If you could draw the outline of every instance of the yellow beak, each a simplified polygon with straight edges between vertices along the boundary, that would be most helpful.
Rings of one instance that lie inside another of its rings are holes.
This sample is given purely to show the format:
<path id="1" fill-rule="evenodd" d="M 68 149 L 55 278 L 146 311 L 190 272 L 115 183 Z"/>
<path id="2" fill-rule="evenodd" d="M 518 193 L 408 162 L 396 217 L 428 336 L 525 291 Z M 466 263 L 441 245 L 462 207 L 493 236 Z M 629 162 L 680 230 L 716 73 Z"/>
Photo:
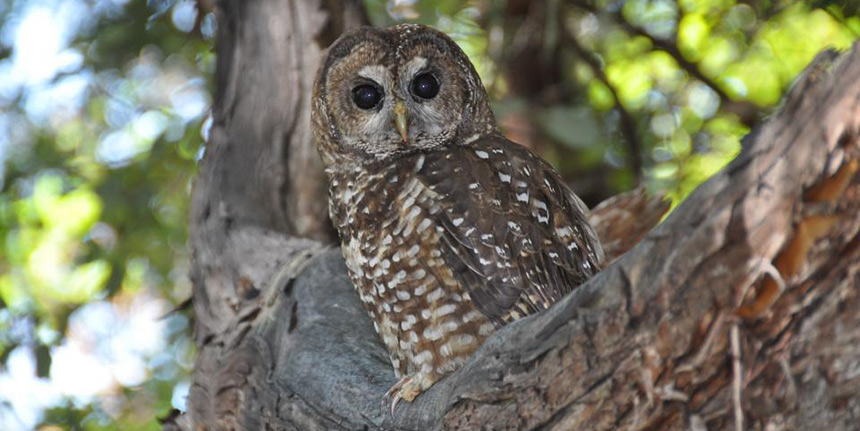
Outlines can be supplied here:
<path id="1" fill-rule="evenodd" d="M 400 100 L 395 102 L 393 110 L 395 117 L 394 119 L 396 127 L 401 137 L 404 144 L 408 144 L 408 127 L 407 110 L 404 102 Z"/>

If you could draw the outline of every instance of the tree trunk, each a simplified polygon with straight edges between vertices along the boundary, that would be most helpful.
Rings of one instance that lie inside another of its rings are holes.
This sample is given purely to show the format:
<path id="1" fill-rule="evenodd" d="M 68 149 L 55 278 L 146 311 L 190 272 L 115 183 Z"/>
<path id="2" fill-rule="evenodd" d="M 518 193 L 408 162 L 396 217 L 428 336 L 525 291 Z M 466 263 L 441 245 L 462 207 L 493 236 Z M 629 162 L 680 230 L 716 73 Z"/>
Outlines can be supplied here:
<path id="1" fill-rule="evenodd" d="M 309 138 L 309 91 L 320 53 L 340 32 L 365 21 L 359 2 L 228 0 L 221 2 L 217 93 L 211 137 L 194 191 L 190 223 L 198 356 L 186 414 L 165 420 L 165 429 L 202 430 L 382 429 L 723 430 L 860 430 L 860 140 L 860 44 L 847 54 L 822 53 L 799 81 L 778 113 L 747 137 L 739 157 L 690 196 L 664 223 L 598 275 L 551 309 L 510 324 L 489 339 L 464 368 L 436 384 L 413 403 L 400 403 L 393 418 L 381 404 L 382 395 L 396 380 L 386 354 L 349 281 L 325 217 L 323 178 Z M 594 221 L 623 220 L 603 213 Z"/>

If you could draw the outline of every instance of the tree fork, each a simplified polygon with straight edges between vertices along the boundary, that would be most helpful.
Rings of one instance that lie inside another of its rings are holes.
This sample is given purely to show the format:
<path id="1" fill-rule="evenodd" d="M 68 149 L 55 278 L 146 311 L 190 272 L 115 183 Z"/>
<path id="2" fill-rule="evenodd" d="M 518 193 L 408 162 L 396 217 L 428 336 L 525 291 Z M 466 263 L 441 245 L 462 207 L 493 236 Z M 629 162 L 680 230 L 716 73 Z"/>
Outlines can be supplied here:
<path id="1" fill-rule="evenodd" d="M 324 201 L 320 179 L 296 168 L 309 165 L 310 134 L 300 115 L 311 100 L 305 80 L 312 79 L 320 53 L 335 35 L 364 21 L 359 2 L 224 0 L 219 4 L 219 55 L 213 128 L 192 198 L 190 221 L 197 361 L 186 413 L 165 420 L 164 429 L 417 429 L 574 429 L 671 430 L 798 429 L 857 430 L 860 410 L 860 252 L 860 44 L 844 55 L 824 51 L 799 79 L 780 110 L 745 139 L 739 156 L 680 205 L 660 226 L 594 278 L 551 309 L 506 326 L 489 340 L 462 369 L 438 383 L 411 404 L 402 403 L 391 418 L 379 401 L 395 380 L 388 358 L 349 281 L 338 249 L 321 244 L 331 238 L 320 222 L 325 206 L 292 206 L 301 201 Z M 602 233 L 619 230 L 599 224 L 616 217 L 594 217 Z M 314 178 L 298 186 L 299 174 Z M 301 189 L 306 198 L 289 197 Z"/>

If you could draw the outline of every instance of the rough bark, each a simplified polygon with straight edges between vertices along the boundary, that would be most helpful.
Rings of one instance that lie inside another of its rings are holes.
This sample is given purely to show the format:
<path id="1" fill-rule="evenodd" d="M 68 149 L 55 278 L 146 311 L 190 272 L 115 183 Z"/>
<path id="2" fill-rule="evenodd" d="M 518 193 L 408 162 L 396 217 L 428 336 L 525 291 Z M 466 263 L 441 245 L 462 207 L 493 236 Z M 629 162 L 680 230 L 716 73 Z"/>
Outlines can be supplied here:
<path id="1" fill-rule="evenodd" d="M 198 357 L 186 414 L 166 420 L 165 429 L 205 430 L 376 429 L 582 429 L 661 430 L 798 429 L 857 430 L 860 422 L 860 168 L 860 45 L 840 57 L 824 52 L 799 81 L 780 111 L 745 139 L 743 151 L 728 167 L 702 186 L 660 226 L 591 281 L 546 312 L 515 322 L 496 333 L 461 370 L 439 382 L 411 404 L 402 403 L 392 418 L 381 405 L 382 394 L 396 381 L 385 353 L 350 284 L 338 249 L 302 237 L 323 237 L 321 208 L 299 206 L 295 182 L 303 173 L 308 154 L 305 92 L 321 49 L 338 31 L 362 20 L 357 3 L 234 0 L 221 3 L 218 88 L 212 137 L 195 187 L 190 221 Z M 306 200 L 324 202 L 324 195 L 307 191 Z M 287 31 L 284 22 L 303 28 L 298 34 Z M 298 223 L 294 211 L 310 217 Z"/>
<path id="2" fill-rule="evenodd" d="M 324 175 L 310 133 L 310 95 L 316 67 L 325 48 L 345 30 L 367 23 L 361 1 L 307 0 L 248 1 L 226 0 L 215 4 L 219 27 L 217 46 L 216 91 L 210 140 L 193 190 L 189 223 L 196 339 L 199 350 L 187 415 L 165 425 L 182 424 L 227 424 L 244 408 L 236 402 L 246 396 L 239 369 L 247 365 L 231 361 L 229 353 L 252 325 L 263 300 L 272 293 L 269 277 L 319 241 L 330 242 L 335 237 L 327 217 Z"/>

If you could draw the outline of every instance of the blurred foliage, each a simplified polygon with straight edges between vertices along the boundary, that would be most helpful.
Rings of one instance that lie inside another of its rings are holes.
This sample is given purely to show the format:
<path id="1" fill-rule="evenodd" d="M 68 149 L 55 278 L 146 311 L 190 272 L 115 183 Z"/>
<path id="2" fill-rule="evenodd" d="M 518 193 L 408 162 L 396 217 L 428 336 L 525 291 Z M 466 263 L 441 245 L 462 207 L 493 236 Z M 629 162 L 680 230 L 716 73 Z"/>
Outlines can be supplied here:
<path id="1" fill-rule="evenodd" d="M 209 83 L 214 66 L 214 20 L 190 1 L 127 1 L 41 0 L 4 2 L 0 8 L 0 174 L 0 360 L 0 429 L 160 430 L 156 417 L 183 403 L 193 353 L 188 318 L 180 313 L 163 316 L 191 294 L 187 277 L 186 218 L 189 189 L 202 146 L 201 127 L 211 94 Z"/>
<path id="2" fill-rule="evenodd" d="M 573 183 L 575 189 L 590 205 L 642 182 L 653 191 L 665 191 L 675 205 L 735 156 L 740 148 L 740 138 L 774 109 L 800 71 L 824 48 L 846 49 L 860 34 L 860 3 L 852 0 L 592 0 L 502 1 L 478 0 L 466 2 L 417 0 L 392 1 L 370 0 L 366 2 L 374 25 L 387 25 L 400 21 L 418 22 L 440 28 L 460 43 L 475 64 L 494 101 L 496 113 L 506 134 L 516 141 L 537 149 Z"/>
<path id="3" fill-rule="evenodd" d="M 164 314 L 191 295 L 187 278 L 186 215 L 190 185 L 202 148 L 201 130 L 212 92 L 214 15 L 191 0 L 7 0 L 0 4 L 0 297 L 0 429 L 158 430 L 157 417 L 183 406 L 193 354 L 188 318 L 181 313 Z M 804 66 L 824 47 L 846 48 L 860 36 L 860 9 L 854 0 L 596 0 L 496 1 L 364 0 L 373 24 L 383 26 L 406 21 L 433 25 L 454 37 L 472 59 L 490 94 L 503 129 L 512 139 L 534 148 L 556 165 L 590 204 L 640 183 L 667 193 L 676 204 L 730 160 L 740 150 L 740 138 L 773 110 Z"/>

